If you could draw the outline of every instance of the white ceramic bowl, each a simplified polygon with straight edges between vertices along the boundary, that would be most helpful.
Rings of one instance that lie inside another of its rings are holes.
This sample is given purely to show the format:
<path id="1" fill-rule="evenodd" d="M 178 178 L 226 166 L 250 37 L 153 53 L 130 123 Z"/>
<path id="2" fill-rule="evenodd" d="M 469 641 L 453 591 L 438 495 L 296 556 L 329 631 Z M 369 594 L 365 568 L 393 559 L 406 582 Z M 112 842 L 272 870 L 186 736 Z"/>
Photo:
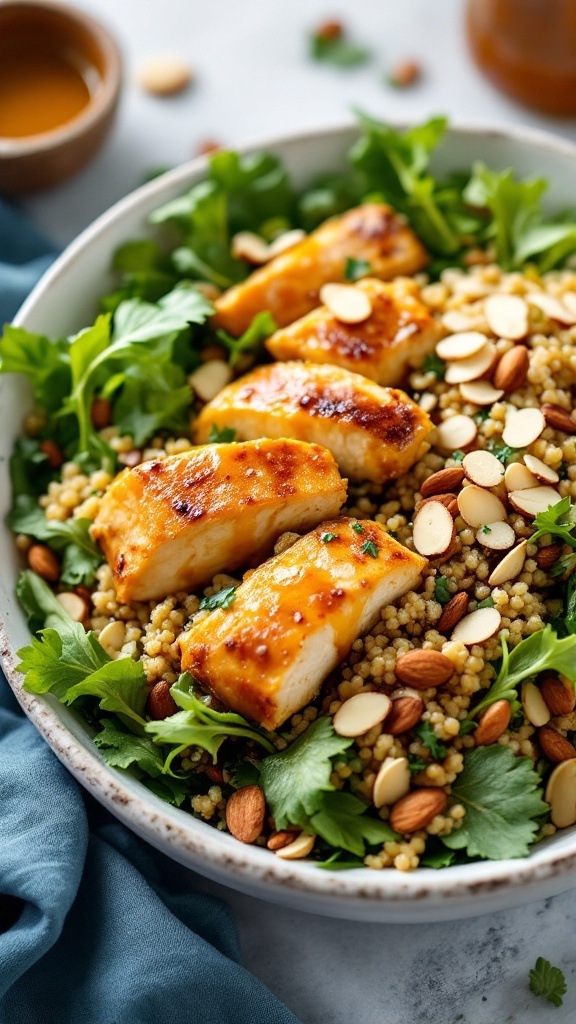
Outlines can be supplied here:
<path id="1" fill-rule="evenodd" d="M 77 716 L 50 696 L 43 698 L 24 693 L 14 665 L 15 651 L 29 639 L 26 622 L 13 594 L 20 563 L 9 531 L 5 525 L 0 526 L 0 563 L 4 567 L 0 581 L 0 643 L 5 671 L 20 703 L 62 762 L 94 796 L 131 829 L 177 861 L 235 889 L 300 909 L 337 917 L 390 922 L 417 922 L 463 917 L 511 907 L 567 890 L 576 882 L 576 827 L 538 846 L 526 860 L 475 863 L 441 870 L 423 869 L 411 874 L 363 869 L 341 872 L 321 871 L 311 863 L 282 861 L 263 849 L 242 845 L 231 837 L 156 798 L 129 776 L 109 768 L 102 760 Z M 180 194 L 205 175 L 206 159 L 198 159 L 155 180 L 115 205 L 72 243 L 42 279 L 17 315 L 17 323 L 50 336 L 67 335 L 92 322 L 98 296 L 111 288 L 110 257 L 118 243 L 147 232 L 146 217 L 155 207 Z M 576 146 L 549 135 L 527 129 L 451 129 L 434 164 L 441 171 L 469 168 L 475 159 L 482 159 L 495 168 L 513 167 L 521 175 L 547 175 L 552 203 L 556 208 L 573 206 L 576 175 Z M 352 126 L 265 143 L 262 147 L 279 154 L 298 183 L 306 183 L 316 172 L 343 167 L 344 156 L 356 134 Z M 25 380 L 14 377 L 0 377 L 0 495 L 2 522 L 9 505 L 8 458 L 30 400 Z"/>

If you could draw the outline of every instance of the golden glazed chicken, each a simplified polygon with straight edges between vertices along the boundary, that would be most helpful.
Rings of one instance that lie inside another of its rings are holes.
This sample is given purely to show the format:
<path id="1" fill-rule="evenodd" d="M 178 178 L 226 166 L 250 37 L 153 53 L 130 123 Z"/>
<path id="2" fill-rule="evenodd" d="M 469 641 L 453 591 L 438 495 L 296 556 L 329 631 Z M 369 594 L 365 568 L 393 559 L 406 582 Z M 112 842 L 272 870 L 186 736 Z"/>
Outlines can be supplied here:
<path id="1" fill-rule="evenodd" d="M 373 627 L 383 606 L 412 589 L 428 562 L 391 538 L 381 524 L 342 517 L 324 522 L 285 551 L 259 566 L 237 589 L 232 607 L 210 612 L 181 637 L 182 666 L 227 706 L 273 730 L 312 699 L 331 670 L 345 657 L 355 639 Z"/>
<path id="2" fill-rule="evenodd" d="M 244 281 L 226 291 L 216 302 L 216 314 L 213 323 L 236 336 L 241 335 L 249 326 L 255 315 L 264 310 L 269 310 L 278 326 L 283 327 L 306 314 L 320 304 L 319 293 L 322 286 L 329 282 L 344 282 L 348 258 L 369 262 L 373 277 L 388 280 L 398 275 L 415 273 L 427 263 L 427 254 L 413 232 L 388 205 L 376 203 L 367 203 L 325 222 L 301 242 L 254 272 Z"/>

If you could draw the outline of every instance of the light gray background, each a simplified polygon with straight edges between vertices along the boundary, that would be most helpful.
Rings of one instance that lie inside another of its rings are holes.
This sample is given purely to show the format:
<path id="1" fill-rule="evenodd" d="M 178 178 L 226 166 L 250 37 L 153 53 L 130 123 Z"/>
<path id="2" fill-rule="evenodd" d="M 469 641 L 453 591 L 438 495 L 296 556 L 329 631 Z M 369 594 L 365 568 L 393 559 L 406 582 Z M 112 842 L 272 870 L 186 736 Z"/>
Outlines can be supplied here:
<path id="1" fill-rule="evenodd" d="M 472 66 L 463 40 L 461 0 L 240 0 L 76 0 L 77 4 L 104 20 L 117 36 L 126 57 L 125 89 L 117 127 L 107 147 L 84 172 L 61 188 L 28 200 L 25 206 L 57 243 L 65 244 L 114 201 L 135 187 L 151 168 L 175 165 L 195 156 L 199 143 L 211 137 L 230 147 L 300 129 L 339 124 L 356 105 L 381 118 L 420 119 L 433 113 L 446 113 L 456 120 L 474 122 L 518 122 L 548 128 L 576 140 L 576 121 L 555 121 L 532 115 L 498 94 Z M 572 1023 L 576 1009 L 576 892 L 518 910 L 462 922 L 409 926 L 342 923 L 275 907 L 199 880 L 198 885 L 228 901 L 238 921 L 246 964 L 307 1024 L 453 1024 Z M 342 72 L 307 60 L 306 32 L 325 17 L 340 17 L 358 40 L 371 46 L 376 56 L 368 67 Z M 193 89 L 166 101 L 143 95 L 134 84 L 134 73 L 145 57 L 170 52 L 193 64 L 197 77 Z M 564 969 L 569 989 L 561 1010 L 530 994 L 527 972 L 541 954 Z M 402 93 L 383 85 L 383 78 L 396 61 L 408 57 L 420 59 L 425 71 L 421 84 Z"/>

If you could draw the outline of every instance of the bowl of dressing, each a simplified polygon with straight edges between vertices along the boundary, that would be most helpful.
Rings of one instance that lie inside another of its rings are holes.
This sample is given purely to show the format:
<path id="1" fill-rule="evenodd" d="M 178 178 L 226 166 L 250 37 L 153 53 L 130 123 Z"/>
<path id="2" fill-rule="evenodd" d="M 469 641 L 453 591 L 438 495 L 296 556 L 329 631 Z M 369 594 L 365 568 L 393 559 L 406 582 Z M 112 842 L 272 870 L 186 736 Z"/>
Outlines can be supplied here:
<path id="1" fill-rule="evenodd" d="M 55 0 L 0 0 L 0 194 L 15 195 L 53 186 L 75 173 L 96 153 L 112 126 L 121 88 L 121 56 L 117 45 L 106 29 L 89 16 Z"/>

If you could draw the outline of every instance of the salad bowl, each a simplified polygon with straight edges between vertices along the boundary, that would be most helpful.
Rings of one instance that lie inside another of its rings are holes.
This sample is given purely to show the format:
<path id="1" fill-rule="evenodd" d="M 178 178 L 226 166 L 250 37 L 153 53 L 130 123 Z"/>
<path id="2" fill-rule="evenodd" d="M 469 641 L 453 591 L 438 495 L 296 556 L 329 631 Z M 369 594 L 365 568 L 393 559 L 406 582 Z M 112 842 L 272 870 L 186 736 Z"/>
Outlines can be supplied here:
<path id="1" fill-rule="evenodd" d="M 0 555 L 4 569 L 0 583 L 0 640 L 4 671 L 22 708 L 69 771 L 98 800 L 129 828 L 178 862 L 233 889 L 294 908 L 335 917 L 384 922 L 418 922 L 460 918 L 519 905 L 567 890 L 576 880 L 576 825 L 540 842 L 525 859 L 469 862 L 438 870 L 423 867 L 416 872 L 320 869 L 315 863 L 273 857 L 268 850 L 237 842 L 233 837 L 165 803 L 128 774 L 106 765 L 78 714 L 52 697 L 25 692 L 17 667 L 16 651 L 29 641 L 28 626 L 14 594 L 20 563 L 13 536 L 3 520 L 10 506 L 9 457 L 31 402 L 26 380 L 13 375 L 0 377 L 1 502 Z M 17 314 L 16 325 L 54 337 L 74 334 L 95 317 L 99 296 L 113 290 L 112 256 L 117 247 L 129 239 L 147 235 L 149 215 L 162 204 L 176 198 L 204 177 L 208 164 L 203 157 L 167 173 L 126 197 L 83 232 L 66 250 L 44 276 Z M 511 166 L 521 178 L 545 174 L 549 182 L 549 202 L 554 210 L 573 206 L 573 185 L 576 169 L 576 146 L 545 133 L 517 128 L 452 127 L 434 158 L 433 169 L 439 175 L 468 168 L 478 159 L 497 171 Z M 297 185 L 304 185 L 321 172 L 340 170 L 358 130 L 352 125 L 247 146 L 242 152 L 264 150 L 280 156 Z"/>

